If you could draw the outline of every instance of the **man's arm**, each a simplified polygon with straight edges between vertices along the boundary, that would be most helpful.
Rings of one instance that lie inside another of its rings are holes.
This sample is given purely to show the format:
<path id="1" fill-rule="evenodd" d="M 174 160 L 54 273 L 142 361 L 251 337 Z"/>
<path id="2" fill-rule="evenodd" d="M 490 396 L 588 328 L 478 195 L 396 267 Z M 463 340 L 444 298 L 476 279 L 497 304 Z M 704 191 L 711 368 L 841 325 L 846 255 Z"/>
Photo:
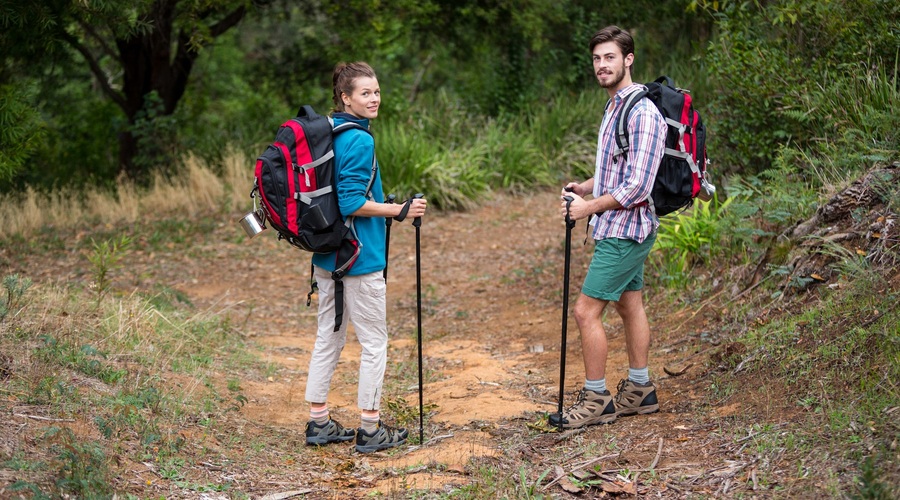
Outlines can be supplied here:
<path id="1" fill-rule="evenodd" d="M 624 208 L 631 208 L 645 201 L 650 196 L 664 151 L 667 131 L 667 126 L 663 118 L 654 105 L 645 99 L 641 99 L 640 106 L 635 106 L 630 114 L 627 128 L 631 140 L 630 148 L 626 156 L 624 182 L 610 191 L 610 195 Z"/>

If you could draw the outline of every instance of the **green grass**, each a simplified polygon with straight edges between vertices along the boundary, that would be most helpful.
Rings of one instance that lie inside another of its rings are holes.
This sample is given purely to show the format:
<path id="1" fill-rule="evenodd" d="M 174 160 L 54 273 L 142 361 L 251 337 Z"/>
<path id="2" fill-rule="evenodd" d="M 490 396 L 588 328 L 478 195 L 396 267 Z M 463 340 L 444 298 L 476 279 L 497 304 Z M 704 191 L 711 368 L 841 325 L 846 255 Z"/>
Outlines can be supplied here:
<path id="1" fill-rule="evenodd" d="M 596 147 L 596 132 L 602 117 L 602 103 L 606 99 L 595 91 L 572 96 L 557 96 L 548 103 L 536 104 L 523 115 L 488 118 L 477 115 L 440 95 L 418 110 L 403 117 L 386 117 L 376 125 L 376 147 L 385 189 L 403 199 L 417 192 L 423 193 L 435 207 L 453 210 L 471 208 L 495 190 L 519 193 L 541 187 L 560 185 L 571 178 L 585 178 L 593 174 L 593 157 Z"/>
<path id="2" fill-rule="evenodd" d="M 753 359 L 745 358 L 747 372 L 777 380 L 806 417 L 794 432 L 790 444 L 782 434 L 770 447 L 806 450 L 822 448 L 850 463 L 887 452 L 896 436 L 894 420 L 889 411 L 900 399 L 895 385 L 900 375 L 900 311 L 895 306 L 900 296 L 877 271 L 859 271 L 840 280 L 846 290 L 839 292 L 822 292 L 821 300 L 793 314 L 782 315 L 758 328 L 754 328 L 732 339 L 746 344 L 746 353 L 755 353 Z M 723 385 L 713 384 L 711 398 L 727 398 L 730 386 L 741 381 L 724 375 L 716 378 Z"/>
<path id="3" fill-rule="evenodd" d="M 0 352 L 16 352 L 23 364 L 6 383 L 4 393 L 18 395 L 22 404 L 40 406 L 51 418 L 67 421 L 87 414 L 101 441 L 85 440 L 82 432 L 61 426 L 48 426 L 36 446 L 38 460 L 25 460 L 21 452 L 6 459 L 4 466 L 16 470 L 42 470 L 49 481 L 22 481 L 12 486 L 12 490 L 37 496 L 65 494 L 93 497 L 113 492 L 108 464 L 113 455 L 126 455 L 137 461 L 178 462 L 185 440 L 176 430 L 193 415 L 208 415 L 204 420 L 211 432 L 217 432 L 216 416 L 239 409 L 246 401 L 236 378 L 219 385 L 214 373 L 239 369 L 248 377 L 265 370 L 252 351 L 223 318 L 192 314 L 183 308 L 156 309 L 151 302 L 136 295 L 108 299 L 97 305 L 90 290 L 44 286 L 32 297 L 25 296 L 36 314 L 23 314 L 14 319 L 17 324 L 0 335 Z M 205 383 L 176 388 L 164 382 L 157 374 L 183 372 Z M 206 491 L 227 489 L 227 485 L 184 482 L 184 488 Z"/>

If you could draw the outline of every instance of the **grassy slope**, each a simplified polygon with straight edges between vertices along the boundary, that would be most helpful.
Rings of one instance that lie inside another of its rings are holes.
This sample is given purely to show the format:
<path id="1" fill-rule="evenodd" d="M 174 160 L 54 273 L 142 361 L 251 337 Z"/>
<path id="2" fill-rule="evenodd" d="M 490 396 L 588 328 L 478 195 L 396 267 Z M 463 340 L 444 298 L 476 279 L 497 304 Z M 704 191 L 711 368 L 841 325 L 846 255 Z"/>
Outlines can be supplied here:
<path id="1" fill-rule="evenodd" d="M 118 471 L 137 461 L 154 463 L 158 473 L 146 481 L 169 483 L 173 489 L 198 492 L 228 488 L 227 483 L 205 482 L 184 464 L 201 461 L 202 451 L 184 448 L 189 436 L 193 446 L 229 449 L 227 436 L 240 426 L 241 379 L 264 379 L 274 368 L 258 358 L 256 350 L 227 319 L 211 311 L 198 311 L 182 296 L 164 286 L 122 296 L 117 290 L 139 286 L 148 276 L 133 274 L 117 287 L 103 287 L 102 274 L 121 275 L 116 258 L 135 253 L 180 255 L 198 259 L 216 258 L 197 243 L 216 237 L 216 217 L 191 220 L 171 215 L 142 215 L 133 222 L 102 225 L 71 224 L 67 229 L 49 230 L 29 238 L 6 238 L 0 258 L 4 269 L 14 269 L 19 255 L 43 254 L 46 261 L 69 265 L 75 260 L 93 257 L 93 264 L 82 267 L 82 279 L 64 284 L 45 279 L 25 290 L 26 274 L 5 283 L 9 309 L 0 328 L 0 374 L 3 412 L 8 423 L 31 419 L 47 424 L 40 433 L 17 434 L 15 425 L 4 426 L 0 451 L 0 482 L 7 492 L 43 494 L 127 491 L 141 491 L 141 485 L 121 483 Z M 768 460 L 796 468 L 793 479 L 818 478 L 807 486 L 827 496 L 894 491 L 900 486 L 900 466 L 896 457 L 900 336 L 900 310 L 896 307 L 900 285 L 895 261 L 869 262 L 863 255 L 866 242 L 885 259 L 896 256 L 896 235 L 882 231 L 893 240 L 850 240 L 846 252 L 828 236 L 897 218 L 890 205 L 879 203 L 831 223 L 814 246 L 797 239 L 781 259 L 815 264 L 803 275 L 784 272 L 764 246 L 754 249 L 754 259 L 713 258 L 696 268 L 686 290 L 672 289 L 652 298 L 692 314 L 715 338 L 700 379 L 710 410 L 745 392 L 760 403 L 752 438 L 742 435 L 748 420 L 740 418 L 732 429 L 720 421 L 720 434 L 755 451 L 761 472 Z M 475 485 L 457 492 L 464 498 L 520 494 L 541 474 L 543 464 L 523 461 L 514 454 L 477 467 Z M 295 436 L 275 436 L 267 429 L 240 445 L 244 459 L 267 460 L 298 447 Z M 206 198 L 210 206 L 191 209 L 197 213 L 215 213 L 238 202 L 225 202 L 227 189 L 213 185 Z M 188 198 L 176 187 L 161 187 L 144 199 L 120 198 L 117 206 L 153 206 L 146 201 L 164 192 L 174 199 Z M 487 480 L 499 471 L 517 467 L 531 480 Z M 796 485 L 767 484 L 772 497 L 798 492 Z M 214 179 L 195 166 L 191 178 Z M 754 273 L 766 261 L 770 272 Z"/>

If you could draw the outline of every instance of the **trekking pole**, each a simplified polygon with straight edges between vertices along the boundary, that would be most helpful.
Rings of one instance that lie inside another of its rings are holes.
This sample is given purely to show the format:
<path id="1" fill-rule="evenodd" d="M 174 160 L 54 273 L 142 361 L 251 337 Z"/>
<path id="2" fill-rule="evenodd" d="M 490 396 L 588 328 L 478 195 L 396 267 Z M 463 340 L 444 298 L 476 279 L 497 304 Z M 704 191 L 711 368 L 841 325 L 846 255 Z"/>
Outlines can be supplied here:
<path id="1" fill-rule="evenodd" d="M 388 272 L 389 253 L 390 237 L 391 229 L 393 218 L 389 216 L 385 218 L 386 229 L 385 252 L 385 267 L 383 271 L 383 277 L 386 284 Z M 394 194 L 389 194 L 387 200 L 387 204 L 394 204 L 396 197 Z"/>
<path id="2" fill-rule="evenodd" d="M 422 341 L 422 325 L 421 286 L 421 250 L 420 235 L 421 217 L 416 217 L 412 223 L 415 228 L 416 250 L 416 276 L 417 298 L 417 337 L 418 359 L 418 380 L 419 402 L 419 431 L 420 445 L 424 444 L 423 431 L 423 414 L 424 410 L 423 399 L 423 364 Z M 414 196 L 415 199 L 423 198 L 424 194 L 419 193 Z"/>
<path id="3" fill-rule="evenodd" d="M 563 407 L 565 380 L 565 376 L 567 341 L 567 322 L 568 308 L 571 238 L 571 234 L 576 222 L 570 218 L 569 210 L 573 199 L 571 196 L 563 196 L 566 203 L 566 213 L 565 218 L 566 230 L 565 251 L 564 272 L 563 295 L 562 325 L 561 340 L 560 365 L 560 383 L 558 405 L 558 427 L 561 432 L 563 429 Z M 569 187 L 565 191 L 572 191 Z"/>

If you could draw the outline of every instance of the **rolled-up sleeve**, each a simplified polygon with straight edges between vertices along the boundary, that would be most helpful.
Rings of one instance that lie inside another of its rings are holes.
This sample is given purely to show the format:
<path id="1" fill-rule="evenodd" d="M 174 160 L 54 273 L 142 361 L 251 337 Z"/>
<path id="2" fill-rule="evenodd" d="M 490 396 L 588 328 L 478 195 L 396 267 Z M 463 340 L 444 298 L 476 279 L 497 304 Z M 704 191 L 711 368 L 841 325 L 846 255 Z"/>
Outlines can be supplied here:
<path id="1" fill-rule="evenodd" d="M 370 134 L 360 131 L 351 130 L 341 135 L 340 139 L 346 140 L 346 147 L 342 148 L 344 152 L 337 159 L 341 164 L 337 170 L 337 189 L 339 208 L 344 217 L 350 216 L 365 204 L 368 186 L 372 175 L 372 165 L 374 157 L 374 140 Z"/>
<path id="2" fill-rule="evenodd" d="M 630 149 L 626 156 L 625 174 L 620 184 L 608 193 L 625 208 L 631 208 L 640 203 L 646 201 L 650 194 L 664 151 L 667 126 L 661 115 L 649 101 L 641 100 L 633 109 L 629 116 L 628 135 L 631 140 Z"/>

